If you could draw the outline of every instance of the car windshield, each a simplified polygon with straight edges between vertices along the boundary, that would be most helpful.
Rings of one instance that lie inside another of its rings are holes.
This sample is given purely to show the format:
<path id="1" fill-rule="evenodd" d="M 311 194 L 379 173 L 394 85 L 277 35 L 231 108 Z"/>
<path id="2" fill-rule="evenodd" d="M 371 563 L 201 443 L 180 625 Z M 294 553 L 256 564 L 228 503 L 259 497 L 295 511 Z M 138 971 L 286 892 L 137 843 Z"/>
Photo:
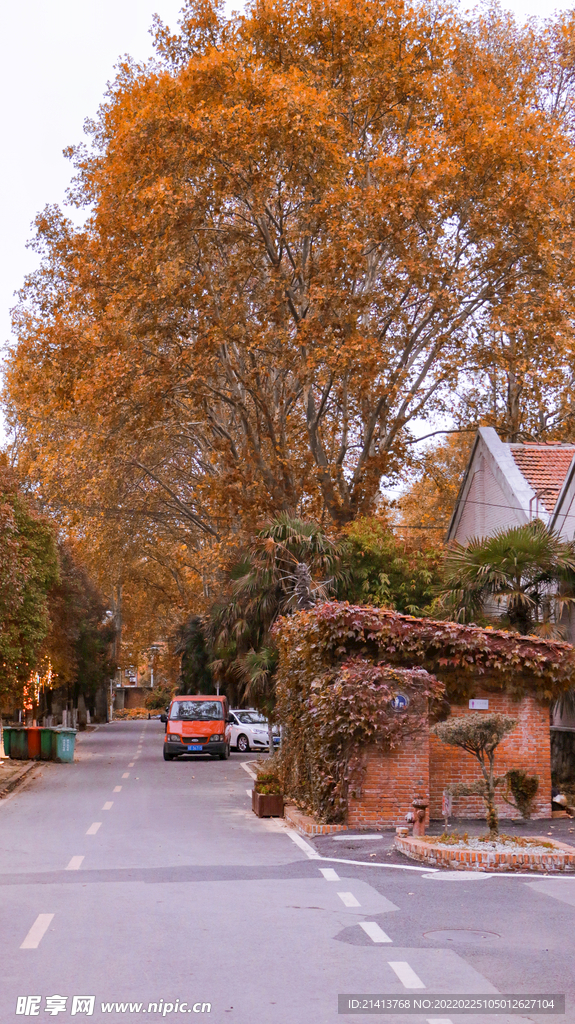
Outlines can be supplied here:
<path id="1" fill-rule="evenodd" d="M 220 701 L 202 701 L 182 700 L 173 703 L 170 713 L 170 719 L 175 719 L 193 721 L 207 721 L 220 720 L 224 718 L 223 705 Z"/>
<path id="2" fill-rule="evenodd" d="M 256 712 L 235 712 L 236 716 L 240 723 L 245 724 L 266 724 L 267 722 L 264 716 Z"/>

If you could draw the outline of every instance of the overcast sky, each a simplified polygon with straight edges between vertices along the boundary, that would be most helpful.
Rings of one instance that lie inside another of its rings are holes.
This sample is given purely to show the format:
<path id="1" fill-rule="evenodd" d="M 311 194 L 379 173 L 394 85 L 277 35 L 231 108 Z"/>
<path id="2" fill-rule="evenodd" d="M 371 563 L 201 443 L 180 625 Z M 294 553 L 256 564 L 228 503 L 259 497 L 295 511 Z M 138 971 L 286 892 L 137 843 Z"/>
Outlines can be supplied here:
<path id="1" fill-rule="evenodd" d="M 83 120 L 95 113 L 119 56 L 128 53 L 138 60 L 148 57 L 152 49 L 149 30 L 154 12 L 175 29 L 181 0 L 50 0 L 12 0 L 4 5 L 0 40 L 1 128 L 4 157 L 0 166 L 0 221 L 1 225 L 0 272 L 0 347 L 10 337 L 9 310 L 26 273 L 34 266 L 34 256 L 26 247 L 35 214 L 48 203 L 61 203 L 70 177 L 70 164 L 62 155 L 63 147 L 81 141 Z M 532 15 L 547 16 L 557 9 L 571 7 L 573 2 L 556 4 L 547 0 L 508 0 L 507 4 L 521 18 Z"/>

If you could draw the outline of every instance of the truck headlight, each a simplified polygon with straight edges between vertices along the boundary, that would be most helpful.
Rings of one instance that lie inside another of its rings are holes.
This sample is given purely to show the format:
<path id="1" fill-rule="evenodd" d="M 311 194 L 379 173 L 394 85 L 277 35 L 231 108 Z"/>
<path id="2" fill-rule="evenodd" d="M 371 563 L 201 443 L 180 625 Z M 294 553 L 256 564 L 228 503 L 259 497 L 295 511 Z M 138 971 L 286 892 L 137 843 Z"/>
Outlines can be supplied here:
<path id="1" fill-rule="evenodd" d="M 179 734 L 168 733 L 166 737 L 168 741 L 173 742 L 181 742 L 181 739 Z"/>
<path id="2" fill-rule="evenodd" d="M 219 734 L 215 734 L 210 737 L 209 743 L 210 742 L 216 742 L 221 741 L 224 739 L 223 735 Z"/>

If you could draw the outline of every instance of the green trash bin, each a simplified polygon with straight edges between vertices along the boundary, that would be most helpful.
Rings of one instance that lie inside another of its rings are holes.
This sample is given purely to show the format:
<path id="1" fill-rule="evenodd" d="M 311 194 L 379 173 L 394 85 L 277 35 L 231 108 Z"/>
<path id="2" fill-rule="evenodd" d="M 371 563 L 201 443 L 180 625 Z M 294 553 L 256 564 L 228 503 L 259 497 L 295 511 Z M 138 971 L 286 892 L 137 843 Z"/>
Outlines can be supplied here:
<path id="1" fill-rule="evenodd" d="M 28 739 L 26 727 L 17 727 L 11 729 L 10 746 L 10 755 L 11 759 L 28 759 Z"/>
<path id="2" fill-rule="evenodd" d="M 6 757 L 10 757 L 10 747 L 11 735 L 12 731 L 11 727 L 3 727 L 3 744 L 5 755 Z"/>
<path id="3" fill-rule="evenodd" d="M 53 729 L 50 727 L 42 727 L 40 731 L 40 756 L 42 760 L 50 760 L 52 757 L 52 739 Z"/>
<path id="4" fill-rule="evenodd" d="M 52 730 L 52 743 L 51 748 L 52 760 L 62 763 L 68 763 L 73 762 L 76 730 L 65 727 L 57 727 Z"/>

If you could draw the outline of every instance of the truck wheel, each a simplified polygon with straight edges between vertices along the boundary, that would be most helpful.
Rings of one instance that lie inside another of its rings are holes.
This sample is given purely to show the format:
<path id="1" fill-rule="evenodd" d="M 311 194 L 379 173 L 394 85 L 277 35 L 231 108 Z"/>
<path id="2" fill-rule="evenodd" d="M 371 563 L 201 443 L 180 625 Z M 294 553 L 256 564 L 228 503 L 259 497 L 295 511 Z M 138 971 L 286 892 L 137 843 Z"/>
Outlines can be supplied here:
<path id="1" fill-rule="evenodd" d="M 230 754 L 230 748 L 228 744 L 226 744 L 225 751 L 219 755 L 220 760 L 226 760 L 229 758 Z"/>
<path id="2" fill-rule="evenodd" d="M 175 755 L 168 753 L 164 747 L 163 756 L 163 757 L 165 761 L 169 761 L 173 760 Z"/>

